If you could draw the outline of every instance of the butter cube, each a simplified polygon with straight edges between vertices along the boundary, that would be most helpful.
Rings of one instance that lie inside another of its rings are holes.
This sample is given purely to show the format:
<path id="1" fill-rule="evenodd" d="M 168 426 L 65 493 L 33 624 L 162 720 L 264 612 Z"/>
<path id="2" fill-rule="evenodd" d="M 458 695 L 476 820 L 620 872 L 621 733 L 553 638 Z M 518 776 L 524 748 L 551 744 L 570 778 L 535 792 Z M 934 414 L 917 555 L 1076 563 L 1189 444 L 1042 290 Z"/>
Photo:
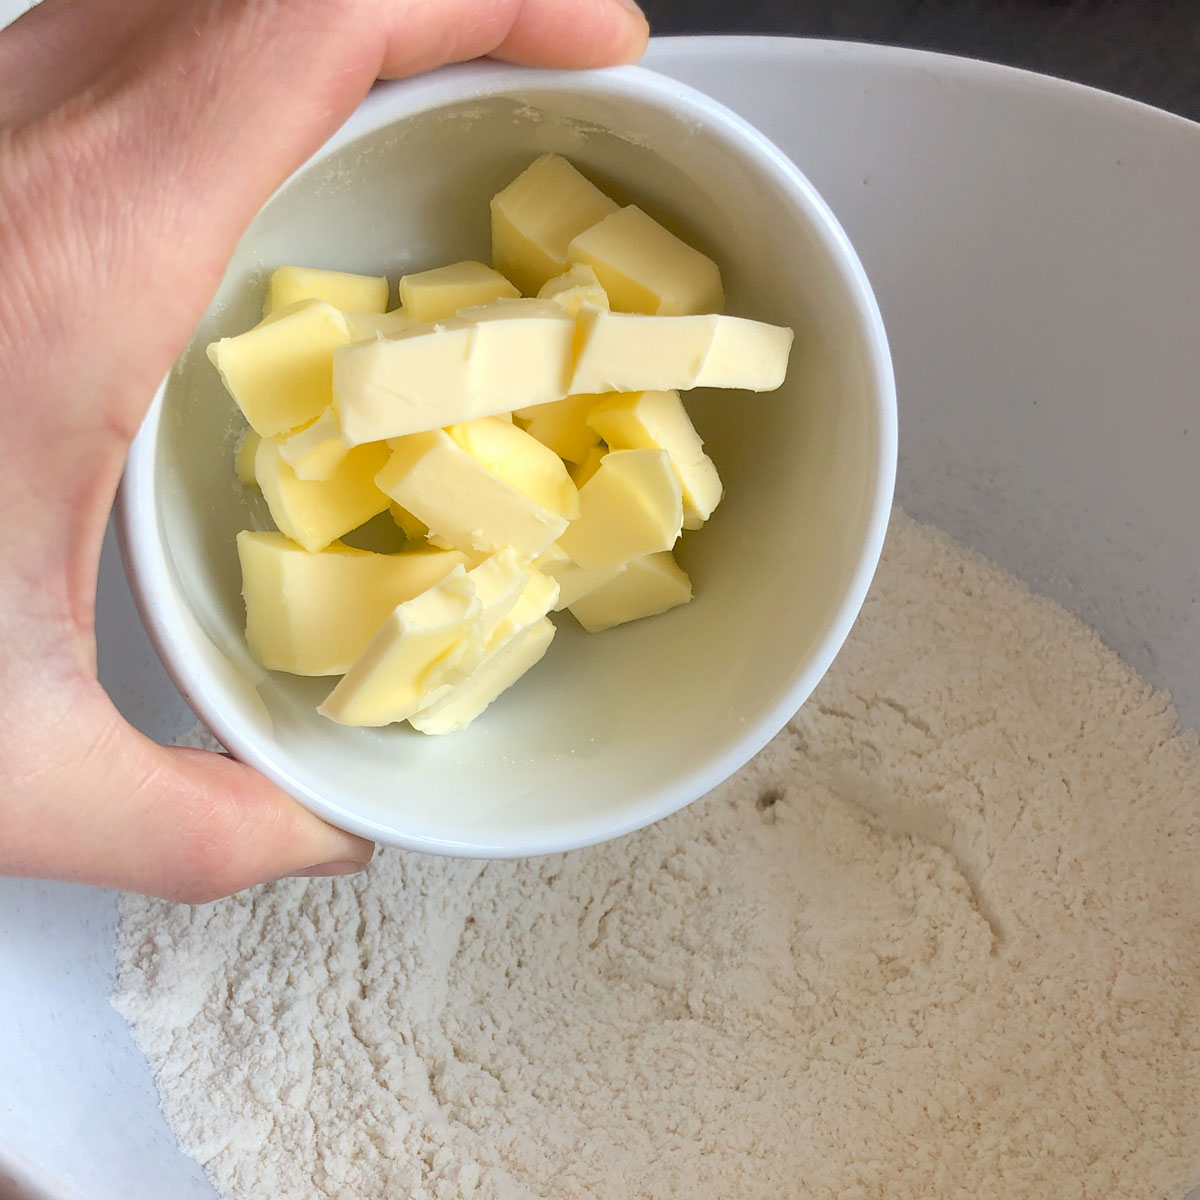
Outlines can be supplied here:
<path id="1" fill-rule="evenodd" d="M 530 564 L 532 568 L 552 578 L 558 584 L 559 592 L 552 611 L 561 611 L 607 582 L 624 569 L 624 565 L 594 569 L 585 569 L 563 551 L 557 543 L 549 547 Z"/>
<path id="2" fill-rule="evenodd" d="M 663 551 L 632 561 L 609 581 L 569 606 L 572 614 L 588 632 L 595 633 L 629 621 L 658 614 L 687 603 L 692 599 L 692 586 L 689 578 L 669 552 Z"/>
<path id="3" fill-rule="evenodd" d="M 593 269 L 584 263 L 579 263 L 572 266 L 564 273 L 548 281 L 537 293 L 539 299 L 552 300 L 561 306 L 573 317 L 577 316 L 580 306 L 585 303 L 606 309 L 610 307 L 609 300 Z"/>
<path id="4" fill-rule="evenodd" d="M 584 304 L 578 317 L 577 355 L 570 387 L 572 393 L 682 390 L 705 386 L 764 391 L 777 389 L 784 381 L 793 334 L 790 329 L 725 315 L 651 316 L 610 312 Z"/>
<path id="5" fill-rule="evenodd" d="M 598 400 L 587 419 L 590 426 L 613 449 L 661 449 L 667 452 L 681 483 L 685 529 L 699 529 L 704 523 L 722 498 L 722 485 L 716 470 L 676 391 L 648 391 L 637 393 L 617 393 Z"/>
<path id="6" fill-rule="evenodd" d="M 307 550 L 317 552 L 387 508 L 389 500 L 373 481 L 388 460 L 389 451 L 386 445 L 365 445 L 349 452 L 325 480 L 302 480 L 281 456 L 279 445 L 274 439 L 263 438 L 255 455 L 255 474 L 274 521 L 282 532 Z"/>
<path id="7" fill-rule="evenodd" d="M 549 154 L 541 156 L 491 200 L 493 265 L 529 296 L 534 296 L 547 281 L 565 271 L 568 246 L 573 238 L 617 210 L 617 205 L 560 156 Z"/>
<path id="8" fill-rule="evenodd" d="M 243 334 L 210 343 L 207 354 L 218 370 L 225 385 L 253 429 L 262 437 L 289 431 L 316 419 L 332 402 L 333 350 L 350 342 L 350 333 L 344 316 L 332 306 L 317 300 L 306 300 L 281 311 Z"/>
<path id="9" fill-rule="evenodd" d="M 594 475 L 608 449 L 605 445 L 599 444 L 592 447 L 580 463 L 569 465 L 569 472 L 574 483 L 580 488 Z"/>
<path id="10" fill-rule="evenodd" d="M 567 249 L 567 262 L 590 265 L 607 294 L 611 307 L 616 311 L 662 315 L 677 315 L 720 312 L 724 306 L 724 294 L 719 269 L 713 261 L 684 242 L 636 206 L 630 205 L 610 214 L 574 238 Z"/>
<path id="11" fill-rule="evenodd" d="M 254 462 L 260 438 L 252 429 L 248 429 L 239 441 L 234 460 L 235 473 L 240 481 L 245 485 L 251 487 L 258 487 L 254 471 Z"/>
<path id="12" fill-rule="evenodd" d="M 465 561 L 460 553 L 428 550 L 386 555 L 355 549 L 337 542 L 318 553 L 309 553 L 280 533 L 243 531 L 237 537 L 246 612 L 246 639 L 252 657 L 266 669 L 308 676 L 344 674 L 359 657 L 390 612 L 398 605 L 424 592 Z"/>
<path id="13" fill-rule="evenodd" d="M 520 462 L 507 464 L 502 475 L 463 446 L 463 440 L 481 442 L 489 435 L 452 437 L 446 430 L 434 430 L 393 440 L 391 457 L 375 478 L 380 489 L 429 528 L 432 534 L 460 549 L 492 553 L 511 546 L 522 561 L 535 557 L 562 534 L 568 525 L 561 500 L 550 508 L 512 481 L 521 478 Z M 529 485 L 549 499 L 555 499 L 552 483 L 535 465 Z M 495 425 L 521 435 L 546 455 L 551 453 L 517 428 L 497 420 Z"/>
<path id="14" fill-rule="evenodd" d="M 556 632 L 552 621 L 543 619 L 507 642 L 497 651 L 487 656 L 478 668 L 441 701 L 409 717 L 410 725 L 426 735 L 442 735 L 464 729 L 498 697 L 515 683 L 543 658 Z"/>
<path id="15" fill-rule="evenodd" d="M 551 301 L 499 300 L 433 326 L 419 325 L 392 338 L 345 345 L 334 358 L 334 392 L 344 440 L 351 445 L 408 435 L 563 398 L 567 393 L 567 379 L 571 369 L 575 323 L 566 311 Z"/>
<path id="16" fill-rule="evenodd" d="M 478 566 L 468 571 L 481 605 L 481 633 L 486 646 L 496 629 L 509 614 L 529 582 L 530 574 L 521 565 L 510 547 L 488 557 Z"/>
<path id="17" fill-rule="evenodd" d="M 588 417 L 593 407 L 601 400 L 601 396 L 584 394 L 568 396 L 561 400 L 516 410 L 513 415 L 524 430 L 567 462 L 581 464 L 598 444 L 601 435 L 588 424 Z"/>
<path id="18" fill-rule="evenodd" d="M 269 279 L 263 311 L 264 318 L 297 302 L 305 300 L 320 300 L 344 312 L 383 313 L 387 308 L 389 293 L 388 279 L 336 271 L 282 265 L 274 271 Z"/>
<path id="19" fill-rule="evenodd" d="M 468 260 L 443 267 L 402 276 L 399 282 L 399 297 L 407 315 L 419 322 L 434 323 L 455 315 L 460 309 L 484 305 L 501 298 L 517 298 L 521 293 L 504 275 L 480 262 Z"/>
<path id="20" fill-rule="evenodd" d="M 414 328 L 420 324 L 400 308 L 386 313 L 354 312 L 344 313 L 351 335 L 352 341 L 375 340 L 381 337 L 390 337 Z"/>
<path id="21" fill-rule="evenodd" d="M 428 526 L 406 510 L 400 505 L 393 501 L 389 505 L 390 514 L 407 539 L 414 541 L 421 541 L 427 538 L 429 533 Z"/>
<path id="22" fill-rule="evenodd" d="M 348 449 L 342 440 L 336 414 L 330 406 L 312 423 L 278 439 L 280 457 L 291 467 L 299 480 L 327 480 L 347 455 Z"/>
<path id="23" fill-rule="evenodd" d="M 671 549 L 680 535 L 683 517 L 680 482 L 666 451 L 632 449 L 611 451 L 604 456 L 596 472 L 579 491 L 580 515 L 557 540 L 561 549 L 583 568 L 614 568 L 653 552 Z"/>
<path id="24" fill-rule="evenodd" d="M 457 566 L 438 583 L 420 595 L 393 608 L 363 652 L 317 710 L 342 725 L 377 727 L 403 720 L 436 701 L 477 666 L 484 652 L 479 620 L 480 603 L 472 583 L 461 566 Z"/>

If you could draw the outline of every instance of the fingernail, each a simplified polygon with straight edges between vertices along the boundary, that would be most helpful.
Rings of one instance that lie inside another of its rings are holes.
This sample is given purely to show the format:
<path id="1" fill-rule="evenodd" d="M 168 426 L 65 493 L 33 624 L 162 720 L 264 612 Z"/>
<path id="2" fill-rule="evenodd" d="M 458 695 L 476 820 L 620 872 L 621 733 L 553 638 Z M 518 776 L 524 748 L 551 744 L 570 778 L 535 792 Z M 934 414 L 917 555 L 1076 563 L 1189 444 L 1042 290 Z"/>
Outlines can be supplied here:
<path id="1" fill-rule="evenodd" d="M 314 865 L 296 871 L 289 877 L 304 878 L 342 876 L 362 871 L 368 864 L 363 862 L 343 860 Z"/>
<path id="2" fill-rule="evenodd" d="M 616 0 L 616 2 L 629 11 L 645 19 L 645 15 L 641 6 L 634 0 Z"/>

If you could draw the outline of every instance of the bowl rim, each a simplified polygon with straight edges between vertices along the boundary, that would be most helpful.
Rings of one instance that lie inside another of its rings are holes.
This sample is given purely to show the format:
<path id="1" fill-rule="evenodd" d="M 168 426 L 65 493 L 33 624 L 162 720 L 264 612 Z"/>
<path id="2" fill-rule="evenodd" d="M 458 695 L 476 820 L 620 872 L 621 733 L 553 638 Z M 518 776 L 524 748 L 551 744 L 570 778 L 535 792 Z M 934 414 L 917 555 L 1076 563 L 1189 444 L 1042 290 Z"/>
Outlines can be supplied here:
<path id="1" fill-rule="evenodd" d="M 528 857 L 580 848 L 612 839 L 650 825 L 698 799 L 749 761 L 780 731 L 823 678 L 849 634 L 865 600 L 883 548 L 894 495 L 898 450 L 898 415 L 893 364 L 880 309 L 862 263 L 835 214 L 795 163 L 754 126 L 705 93 L 640 66 L 584 71 L 547 70 L 483 61 L 450 66 L 410 79 L 378 83 L 339 130 L 272 194 L 271 198 L 308 169 L 361 137 L 409 117 L 465 101 L 566 90 L 635 99 L 667 107 L 705 123 L 711 133 L 752 153 L 763 169 L 792 195 L 829 252 L 853 302 L 864 336 L 875 434 L 862 542 L 849 583 L 809 656 L 794 668 L 785 686 L 720 754 L 702 760 L 669 782 L 646 792 L 618 814 L 599 814 L 572 826 L 525 830 L 511 841 L 475 842 L 410 833 L 364 817 L 303 785 L 264 749 L 263 739 L 247 737 L 227 717 L 221 686 L 197 656 L 177 652 L 191 641 L 160 527 L 154 493 L 154 473 L 163 403 L 171 372 L 160 383 L 130 448 L 113 509 L 121 559 L 142 624 L 166 672 L 194 712 L 235 759 L 255 768 L 323 820 L 379 843 L 414 851 L 477 858 Z"/>

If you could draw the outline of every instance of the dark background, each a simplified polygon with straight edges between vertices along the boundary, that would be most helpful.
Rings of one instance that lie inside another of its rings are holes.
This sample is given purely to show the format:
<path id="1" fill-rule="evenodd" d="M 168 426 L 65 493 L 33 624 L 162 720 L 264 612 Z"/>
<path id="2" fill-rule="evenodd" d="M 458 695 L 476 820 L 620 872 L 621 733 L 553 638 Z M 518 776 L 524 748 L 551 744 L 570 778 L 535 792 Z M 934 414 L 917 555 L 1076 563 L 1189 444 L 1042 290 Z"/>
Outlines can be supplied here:
<path id="1" fill-rule="evenodd" d="M 655 34 L 707 33 L 780 34 L 893 44 L 981 58 L 1062 77 L 1119 93 L 1200 120 L 1200 0 L 641 0 Z"/>

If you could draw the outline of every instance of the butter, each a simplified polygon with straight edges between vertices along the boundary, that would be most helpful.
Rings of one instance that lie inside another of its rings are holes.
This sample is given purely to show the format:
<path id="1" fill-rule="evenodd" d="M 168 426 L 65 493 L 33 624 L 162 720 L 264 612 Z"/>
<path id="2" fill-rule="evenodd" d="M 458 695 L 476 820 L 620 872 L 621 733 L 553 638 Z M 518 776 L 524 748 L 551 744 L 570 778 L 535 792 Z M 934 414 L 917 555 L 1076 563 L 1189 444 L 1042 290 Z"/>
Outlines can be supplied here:
<path id="1" fill-rule="evenodd" d="M 778 388 L 784 381 L 793 335 L 790 329 L 725 315 L 655 316 L 615 313 L 584 304 L 578 317 L 577 354 L 570 386 L 571 393 L 658 391 L 684 390 L 704 386 L 764 391 Z"/>
<path id="2" fill-rule="evenodd" d="M 593 269 L 584 263 L 579 263 L 572 266 L 565 272 L 548 281 L 537 293 L 539 299 L 552 300 L 563 308 L 573 317 L 577 316 L 580 306 L 585 303 L 605 309 L 610 307 L 609 300 Z"/>
<path id="3" fill-rule="evenodd" d="M 427 538 L 429 530 L 427 525 L 394 501 L 389 504 L 389 511 L 394 521 L 404 534 L 407 539 L 413 541 L 421 541 Z"/>
<path id="4" fill-rule="evenodd" d="M 697 529 L 703 526 L 722 497 L 722 484 L 714 466 L 676 391 L 647 391 L 638 393 L 617 393 L 597 400 L 587 419 L 590 426 L 612 449 L 661 449 L 667 452 L 681 484 L 684 529 Z"/>
<path id="5" fill-rule="evenodd" d="M 594 475 L 607 451 L 608 447 L 602 444 L 597 444 L 591 448 L 581 462 L 569 465 L 569 472 L 573 481 L 579 489 Z"/>
<path id="6" fill-rule="evenodd" d="M 484 653 L 479 621 L 480 603 L 470 580 L 460 564 L 426 592 L 393 608 L 363 652 L 317 710 L 340 724 L 375 727 L 402 721 L 436 701 L 477 666 Z"/>
<path id="7" fill-rule="evenodd" d="M 273 315 L 272 319 L 234 337 L 224 338 L 209 345 L 208 356 L 218 370 L 227 389 L 253 429 L 263 438 L 292 430 L 316 419 L 332 402 L 333 350 L 350 342 L 351 336 L 345 317 L 333 307 L 319 300 L 304 300 Z"/>
<path id="8" fill-rule="evenodd" d="M 588 424 L 589 413 L 603 397 L 585 394 L 573 396 L 541 405 L 517 409 L 513 415 L 524 430 L 568 463 L 582 463 L 599 443 L 601 435 Z"/>
<path id="9" fill-rule="evenodd" d="M 669 550 L 681 534 L 683 515 L 680 483 L 666 451 L 633 449 L 611 451 L 604 456 L 595 474 L 579 489 L 580 515 L 557 540 L 561 549 L 583 568 L 613 568 L 656 551 Z"/>
<path id="10" fill-rule="evenodd" d="M 659 614 L 689 602 L 692 598 L 692 587 L 689 577 L 678 565 L 670 552 L 663 551 L 630 562 L 608 582 L 593 590 L 570 606 L 572 614 L 588 632 L 595 633 L 629 621 Z"/>
<path id="11" fill-rule="evenodd" d="M 558 585 L 559 591 L 552 611 L 561 611 L 607 582 L 624 569 L 624 565 L 594 569 L 586 569 L 580 566 L 557 543 L 549 547 L 530 564 L 532 568 L 552 578 Z"/>
<path id="12" fill-rule="evenodd" d="M 408 435 L 563 398 L 567 393 L 567 379 L 571 369 L 575 324 L 569 314 L 551 301 L 499 300 L 435 325 L 419 325 L 390 338 L 347 345 L 334 358 L 334 392 L 344 440 L 351 445 Z"/>
<path id="13" fill-rule="evenodd" d="M 617 205 L 560 156 L 549 154 L 541 156 L 491 200 L 492 252 L 494 266 L 529 296 L 535 295 L 548 280 L 563 273 L 567 266 L 567 249 L 573 238 L 617 210 Z"/>
<path id="14" fill-rule="evenodd" d="M 464 562 L 461 553 L 428 550 L 385 555 L 355 549 L 336 542 L 318 554 L 307 552 L 280 533 L 243 531 L 237 538 L 246 612 L 246 641 L 252 657 L 266 669 L 307 676 L 342 675 L 364 651 L 371 638 L 395 606 L 420 595 Z"/>
<path id="15" fill-rule="evenodd" d="M 567 250 L 567 261 L 592 267 L 614 310 L 632 313 L 675 315 L 721 312 L 725 304 L 719 268 L 712 260 L 671 233 L 637 206 L 632 205 L 619 209 L 574 237 Z"/>
<path id="16" fill-rule="evenodd" d="M 391 456 L 375 478 L 380 489 L 440 537 L 459 549 L 492 553 L 511 547 L 522 560 L 532 559 L 558 538 L 567 527 L 568 517 L 543 504 L 511 481 L 520 476 L 519 463 L 509 464 L 502 475 L 464 447 L 463 440 L 481 444 L 490 437 L 486 432 L 464 437 L 460 429 L 457 439 L 441 429 L 393 439 Z M 545 494 L 555 491 L 537 463 L 532 467 L 533 487 Z M 517 428 L 496 419 L 495 425 L 526 437 L 540 452 L 551 453 Z M 571 499 L 563 487 L 559 509 Z"/>
<path id="17" fill-rule="evenodd" d="M 512 549 L 506 549 L 488 557 L 479 565 L 467 572 L 481 605 L 480 624 L 485 647 L 500 624 L 508 616 L 529 582 L 530 574 L 521 565 Z"/>
<path id="18" fill-rule="evenodd" d="M 434 323 L 455 315 L 460 309 L 484 305 L 498 299 L 519 297 L 519 291 L 504 275 L 480 262 L 467 260 L 439 268 L 402 276 L 399 282 L 399 295 L 405 314 L 419 322 Z"/>
<path id="19" fill-rule="evenodd" d="M 344 312 L 383 313 L 388 308 L 389 286 L 386 278 L 329 270 L 280 265 L 269 278 L 262 316 L 269 316 L 300 301 L 318 299 Z"/>
<path id="20" fill-rule="evenodd" d="M 380 337 L 390 337 L 413 328 L 420 324 L 400 308 L 383 313 L 348 312 L 344 314 L 351 336 L 351 341 L 374 340 Z"/>
<path id="21" fill-rule="evenodd" d="M 284 462 L 291 466 L 298 479 L 312 481 L 327 480 L 344 459 L 349 451 L 342 440 L 336 414 L 330 406 L 314 422 L 278 439 L 279 453 Z"/>
<path id="22" fill-rule="evenodd" d="M 238 443 L 234 461 L 235 474 L 244 485 L 257 488 L 258 484 L 254 471 L 254 462 L 260 438 L 252 429 L 247 429 Z"/>
<path id="23" fill-rule="evenodd" d="M 386 445 L 368 445 L 349 451 L 325 480 L 302 480 L 281 456 L 279 445 L 274 439 L 263 438 L 255 455 L 255 475 L 275 523 L 282 532 L 307 550 L 317 552 L 387 508 L 388 498 L 373 481 L 390 456 Z"/>

